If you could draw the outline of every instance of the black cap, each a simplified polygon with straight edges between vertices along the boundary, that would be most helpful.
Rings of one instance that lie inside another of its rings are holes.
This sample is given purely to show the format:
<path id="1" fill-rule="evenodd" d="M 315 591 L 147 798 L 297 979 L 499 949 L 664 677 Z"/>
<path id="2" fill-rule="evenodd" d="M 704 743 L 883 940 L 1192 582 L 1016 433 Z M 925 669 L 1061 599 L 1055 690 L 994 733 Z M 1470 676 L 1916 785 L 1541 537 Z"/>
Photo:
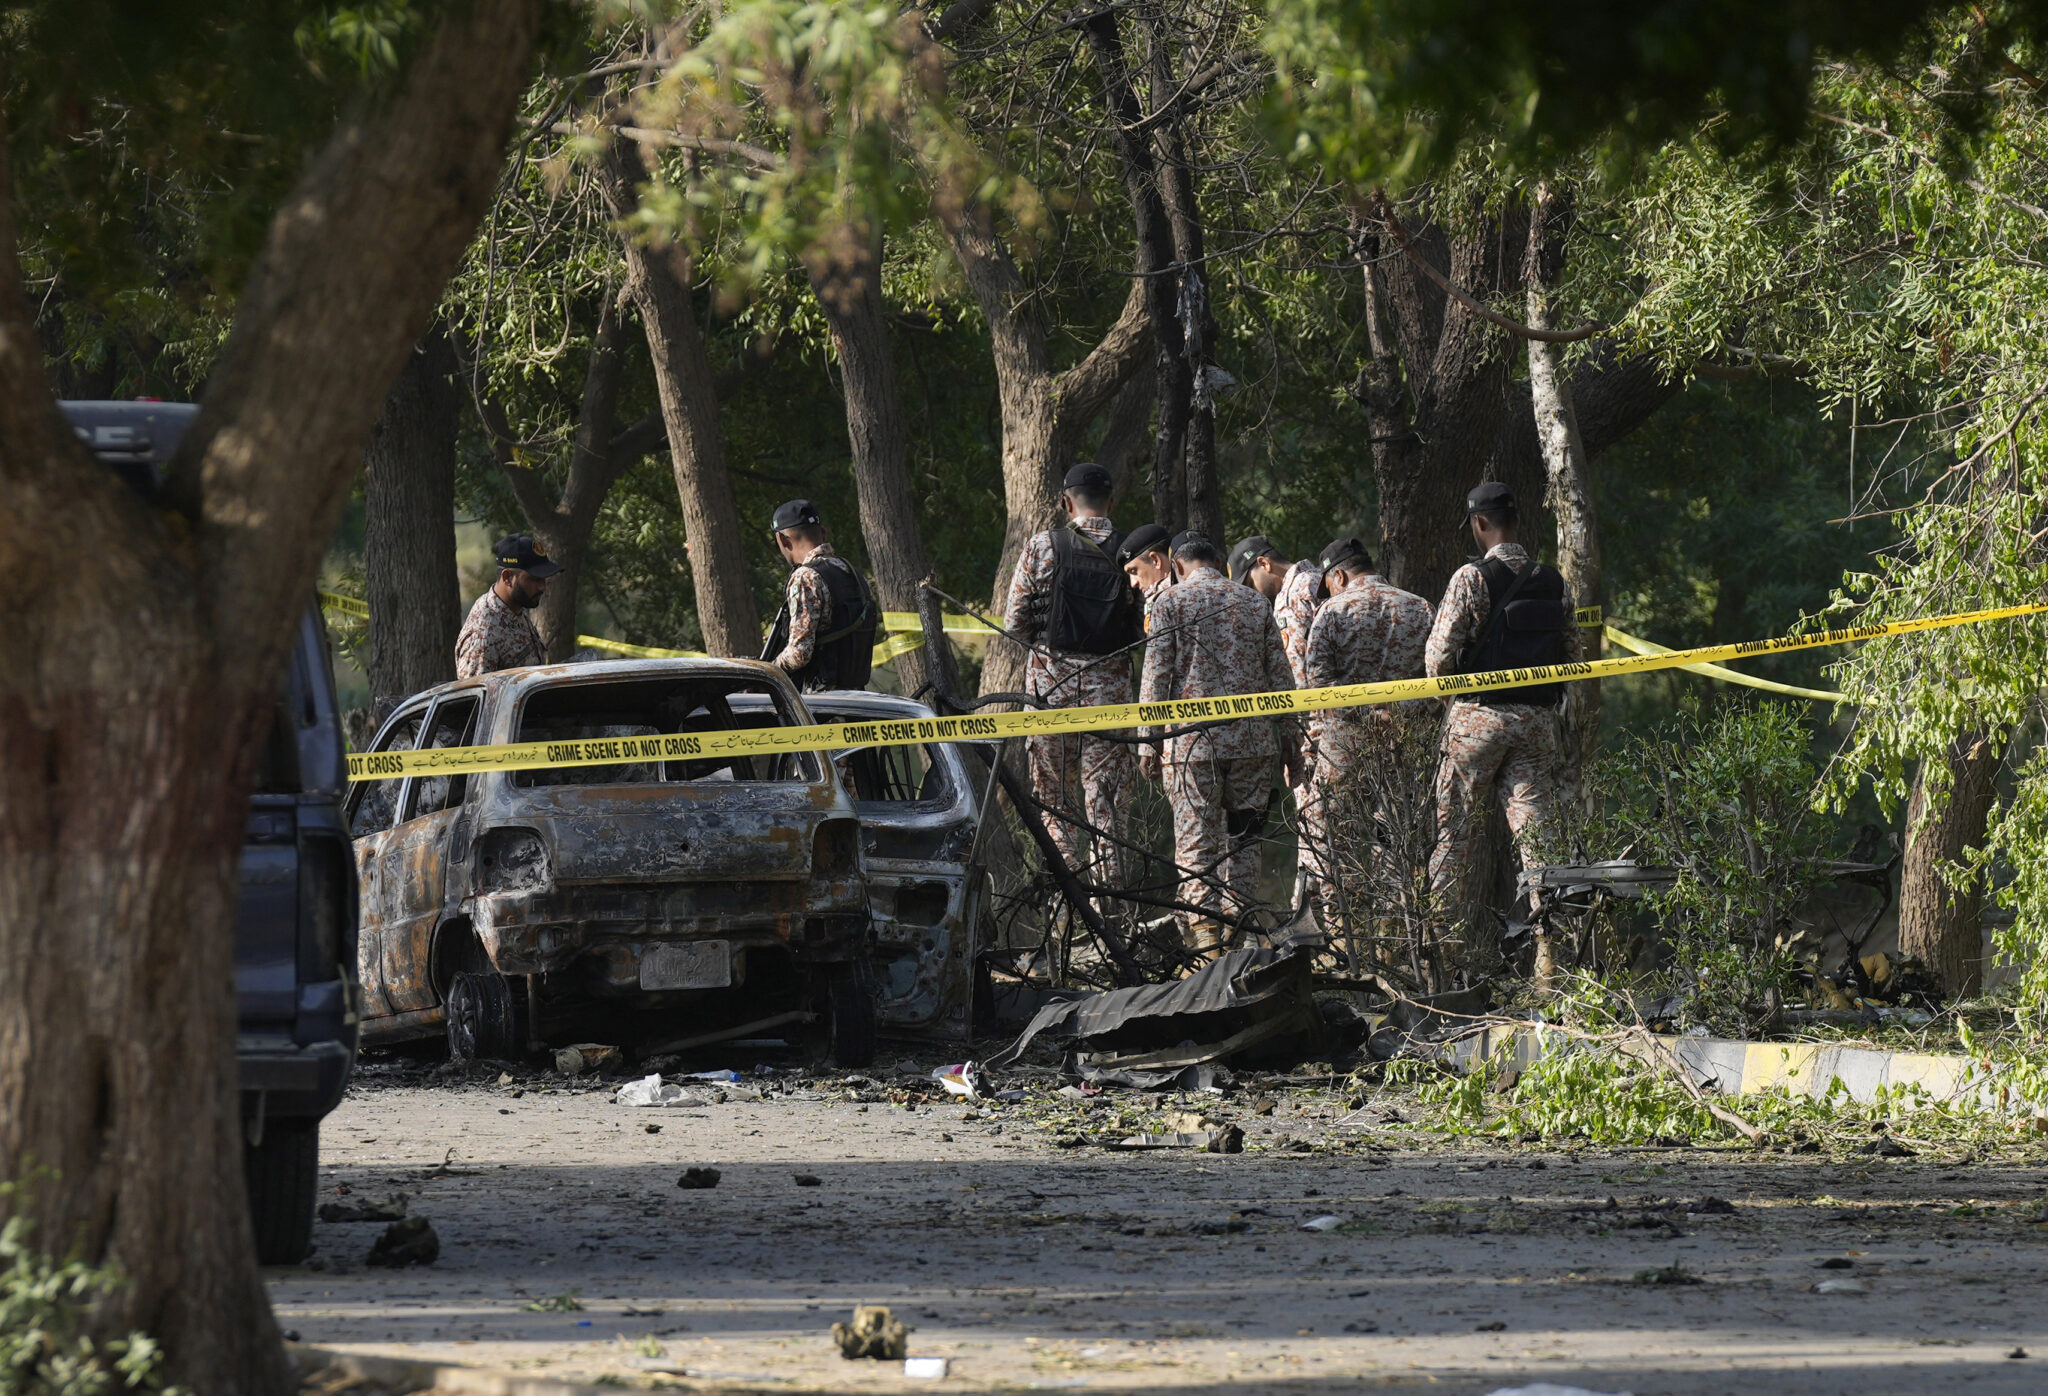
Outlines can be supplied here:
<path id="1" fill-rule="evenodd" d="M 1207 534 L 1196 530 L 1184 530 L 1174 536 L 1171 542 L 1172 551 L 1177 554 L 1186 546 L 1191 543 L 1210 543 Z"/>
<path id="2" fill-rule="evenodd" d="M 1515 497 L 1511 489 L 1504 483 L 1497 481 L 1486 481 L 1474 488 L 1467 496 L 1467 519 L 1481 512 L 1490 514 L 1517 508 Z"/>
<path id="3" fill-rule="evenodd" d="M 561 565 L 549 559 L 537 548 L 530 534 L 513 534 L 500 539 L 494 545 L 494 555 L 499 567 L 524 571 L 537 578 L 546 578 L 565 570 Z"/>
<path id="4" fill-rule="evenodd" d="M 822 521 L 816 506 L 807 499 L 792 499 L 779 506 L 772 516 L 771 531 L 775 533 L 798 527 L 820 525 Z"/>
<path id="5" fill-rule="evenodd" d="M 1064 478 L 1064 489 L 1081 491 L 1092 495 L 1112 493 L 1114 489 L 1114 478 L 1107 468 L 1095 462 L 1082 462 L 1069 469 Z"/>
<path id="6" fill-rule="evenodd" d="M 1262 535 L 1253 535 L 1239 541 L 1229 553 L 1227 571 L 1231 580 L 1242 583 L 1246 580 L 1254 564 L 1260 559 L 1275 555 L 1276 551 L 1268 539 Z"/>
<path id="7" fill-rule="evenodd" d="M 1124 539 L 1117 552 L 1116 561 L 1121 565 L 1126 564 L 1138 557 L 1150 552 L 1168 550 L 1172 540 L 1168 530 L 1158 523 L 1147 523 L 1134 530 Z"/>
<path id="8" fill-rule="evenodd" d="M 1318 564 L 1325 572 L 1334 568 L 1342 568 L 1348 572 L 1355 570 L 1360 566 L 1369 571 L 1373 565 L 1370 553 L 1364 541 L 1356 536 L 1336 539 L 1326 546 L 1319 555 Z"/>

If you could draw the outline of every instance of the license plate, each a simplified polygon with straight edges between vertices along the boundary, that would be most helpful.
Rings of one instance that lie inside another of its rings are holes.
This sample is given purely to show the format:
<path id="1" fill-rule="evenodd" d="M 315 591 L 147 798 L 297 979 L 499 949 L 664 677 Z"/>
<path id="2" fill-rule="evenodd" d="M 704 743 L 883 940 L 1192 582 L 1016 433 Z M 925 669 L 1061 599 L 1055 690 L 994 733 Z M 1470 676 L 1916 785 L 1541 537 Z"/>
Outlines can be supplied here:
<path id="1" fill-rule="evenodd" d="M 730 943 L 723 940 L 707 940 L 671 945 L 657 945 L 646 951 L 640 961 L 639 980 L 642 990 L 705 989 L 730 987 L 733 982 Z"/>

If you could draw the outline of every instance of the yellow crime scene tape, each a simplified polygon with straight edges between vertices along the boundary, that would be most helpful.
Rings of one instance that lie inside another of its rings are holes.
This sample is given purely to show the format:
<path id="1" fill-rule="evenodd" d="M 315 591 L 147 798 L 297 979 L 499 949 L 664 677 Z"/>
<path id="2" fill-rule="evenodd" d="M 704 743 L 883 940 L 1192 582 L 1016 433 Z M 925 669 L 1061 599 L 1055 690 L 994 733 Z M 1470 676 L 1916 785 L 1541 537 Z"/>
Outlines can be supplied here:
<path id="1" fill-rule="evenodd" d="M 878 667 L 923 646 L 920 618 L 913 612 L 884 612 L 882 628 L 887 637 L 874 646 L 872 662 Z M 641 658 L 707 658 L 707 652 L 639 645 L 597 636 L 577 635 L 577 647 Z M 970 646 L 982 644 L 1002 633 L 1000 627 L 971 616 L 947 614 L 943 618 L 943 631 L 956 642 Z M 330 592 L 318 593 L 324 608 L 359 619 L 369 618 L 369 605 L 360 599 Z"/>
<path id="2" fill-rule="evenodd" d="M 1218 697 L 896 721 L 843 723 L 705 733 L 521 743 L 350 755 L 350 781 L 393 779 L 412 775 L 616 764 L 655 759 L 691 759 L 1051 735 L 1248 718 L 1265 718 L 1599 678 L 1848 643 L 2041 613 L 2048 605 L 2035 604 L 1643 655 L 1632 655 L 1564 665 Z"/>
<path id="3" fill-rule="evenodd" d="M 1822 701 L 1848 702 L 1847 694 L 1835 691 L 1813 689 L 1772 681 L 1710 663 L 1696 663 L 1677 666 L 1687 671 L 1714 678 L 1721 681 L 1770 692 Z M 1607 640 L 1640 655 L 1658 655 L 1674 653 L 1667 647 L 1630 635 L 1608 624 L 1599 626 Z"/>

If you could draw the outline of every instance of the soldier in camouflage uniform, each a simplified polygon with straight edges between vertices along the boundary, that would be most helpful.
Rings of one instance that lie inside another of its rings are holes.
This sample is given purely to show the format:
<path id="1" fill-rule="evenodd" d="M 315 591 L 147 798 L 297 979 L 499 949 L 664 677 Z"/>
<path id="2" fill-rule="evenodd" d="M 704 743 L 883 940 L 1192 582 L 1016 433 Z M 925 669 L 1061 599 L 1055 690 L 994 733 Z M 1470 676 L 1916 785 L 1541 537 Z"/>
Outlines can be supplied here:
<path id="1" fill-rule="evenodd" d="M 1228 569 L 1230 579 L 1250 586 L 1273 605 L 1275 619 L 1296 685 L 1303 686 L 1308 642 L 1316 611 L 1327 595 L 1322 567 L 1307 561 L 1290 562 L 1261 534 L 1241 539 L 1231 550 Z M 1314 748 L 1305 742 L 1295 782 L 1299 843 L 1294 901 L 1298 907 L 1312 888 L 1315 869 L 1312 849 L 1322 846 L 1323 837 L 1314 796 Z"/>
<path id="2" fill-rule="evenodd" d="M 1252 587 L 1273 606 L 1274 615 L 1297 687 L 1304 684 L 1305 663 L 1311 629 L 1317 610 L 1328 594 L 1321 565 L 1304 560 L 1291 562 L 1280 555 L 1267 538 L 1258 534 L 1241 540 L 1232 550 L 1229 562 L 1230 579 Z"/>
<path id="3" fill-rule="evenodd" d="M 1144 629 L 1149 636 L 1154 608 L 1158 600 L 1174 582 L 1170 556 L 1171 533 L 1159 524 L 1144 524 L 1125 538 L 1117 553 L 1117 560 L 1143 600 Z"/>
<path id="4" fill-rule="evenodd" d="M 1316 688 L 1422 677 L 1433 612 L 1426 600 L 1393 586 L 1374 571 L 1371 555 L 1361 538 L 1335 539 L 1318 559 L 1330 595 L 1317 612 L 1306 649 L 1301 687 Z M 1305 783 L 1302 816 L 1303 863 L 1310 880 L 1306 889 L 1310 903 L 1322 917 L 1334 871 L 1327 860 L 1331 804 L 1351 793 L 1345 779 L 1368 755 L 1370 743 L 1390 739 L 1409 704 L 1323 710 L 1310 719 L 1311 780 Z"/>
<path id="5" fill-rule="evenodd" d="M 1086 733 L 1027 737 L 1027 764 L 1035 796 L 1059 815 L 1047 821 L 1048 830 L 1065 860 L 1085 878 L 1107 887 L 1123 885 L 1126 865 L 1121 844 L 1134 769 L 1132 747 Z M 1029 539 L 1015 569 L 1007 600 L 1005 626 L 1014 636 L 1032 645 L 1025 667 L 1024 690 L 1053 708 L 1127 703 L 1131 701 L 1131 655 L 1064 651 L 1044 645 L 1058 575 L 1054 532 L 1048 530 Z M 1068 472 L 1062 499 L 1068 527 L 1113 558 L 1121 543 L 1108 516 L 1114 480 L 1103 466 L 1084 462 Z"/>
<path id="6" fill-rule="evenodd" d="M 1201 909 L 1180 914 L 1187 945 L 1197 956 L 1212 957 L 1225 947 L 1224 917 L 1237 915 L 1255 902 L 1258 865 L 1258 836 L 1271 800 L 1276 761 L 1295 779 L 1298 757 L 1291 719 L 1277 735 L 1272 719 L 1249 718 L 1159 741 L 1142 757 L 1147 773 L 1161 776 L 1173 809 L 1176 861 L 1182 873 L 1178 899 Z M 1270 607 L 1254 593 L 1222 576 L 1223 555 L 1201 534 L 1182 534 L 1174 541 L 1175 584 L 1156 603 L 1141 684 L 1141 702 L 1281 691 L 1293 687 L 1293 678 Z"/>
<path id="7" fill-rule="evenodd" d="M 1431 863 L 1431 882 L 1438 906 L 1456 917 L 1483 830 L 1485 810 L 1497 787 L 1505 796 L 1506 816 L 1525 868 L 1533 861 L 1532 844 L 1541 826 L 1552 818 L 1558 749 L 1555 697 L 1547 690 L 1507 689 L 1492 702 L 1462 696 L 1450 702 L 1437 781 L 1438 841 Z M 1488 636 L 1493 603 L 1483 566 L 1497 559 L 1519 581 L 1534 564 L 1517 540 L 1518 513 L 1513 493 L 1500 482 L 1486 482 L 1468 495 L 1468 522 L 1485 555 L 1479 563 L 1462 566 L 1451 578 L 1425 647 L 1429 676 L 1520 666 L 1486 664 L 1470 651 Z M 1563 620 L 1554 640 L 1555 663 L 1578 662 L 1583 645 L 1571 614 L 1571 599 L 1557 583 Z"/>
<path id="8" fill-rule="evenodd" d="M 853 565 L 835 552 L 817 507 L 808 499 L 793 499 L 777 507 L 770 521 L 776 547 L 791 568 L 783 606 L 779 611 L 761 657 L 786 672 L 802 692 L 865 689 L 871 674 L 874 636 L 881 616 L 870 589 Z"/>
<path id="9" fill-rule="evenodd" d="M 564 569 L 539 551 L 530 535 L 514 534 L 496 541 L 493 554 L 501 569 L 497 580 L 473 605 L 459 633 L 455 650 L 456 678 L 465 679 L 504 669 L 544 664 L 547 660 L 546 649 L 529 613 L 540 604 L 550 578 Z"/>

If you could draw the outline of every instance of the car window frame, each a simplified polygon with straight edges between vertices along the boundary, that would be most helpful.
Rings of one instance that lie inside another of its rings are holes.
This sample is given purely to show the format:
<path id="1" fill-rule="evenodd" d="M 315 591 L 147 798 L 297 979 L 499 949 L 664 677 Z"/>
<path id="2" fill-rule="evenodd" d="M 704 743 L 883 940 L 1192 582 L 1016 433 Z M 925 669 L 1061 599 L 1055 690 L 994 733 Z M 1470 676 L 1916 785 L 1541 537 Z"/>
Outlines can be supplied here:
<path id="1" fill-rule="evenodd" d="M 727 701 L 734 697 L 766 699 L 773 707 L 779 727 L 807 726 L 814 720 L 798 692 L 780 687 L 772 678 L 750 673 L 728 675 L 736 686 L 751 685 L 755 691 L 716 695 L 735 723 L 729 730 L 742 731 Z M 566 689 L 612 683 L 657 682 L 689 675 L 652 675 L 644 676 L 613 675 L 574 677 L 523 686 L 513 699 L 508 723 L 511 741 L 537 740 L 524 735 L 528 707 L 538 696 Z M 733 757 L 733 761 L 791 757 L 809 763 L 811 773 L 782 780 L 760 779 L 711 782 L 705 776 L 689 780 L 663 780 L 652 784 L 664 789 L 698 784 L 763 785 L 767 786 L 841 784 L 827 752 L 792 752 Z M 511 772 L 514 785 L 523 790 L 600 787 L 522 785 L 518 779 L 522 772 Z M 660 762 L 664 768 L 670 763 L 666 758 Z M 696 760 L 700 758 L 673 758 L 679 760 Z"/>
<path id="2" fill-rule="evenodd" d="M 418 697 L 395 709 L 378 730 L 368 749 L 369 755 L 389 750 L 387 744 L 404 722 L 416 714 L 420 719 L 420 731 L 427 731 L 427 720 L 434 705 L 433 697 Z M 382 828 L 357 834 L 354 829 L 354 821 L 362 803 L 368 796 L 372 787 L 382 782 L 359 781 L 353 783 L 343 810 L 343 826 L 349 830 L 351 839 L 373 837 L 398 826 L 403 821 L 395 817 Z M 410 798 L 411 776 L 400 779 L 400 789 L 394 805 L 394 816 L 404 811 Z"/>
<path id="3" fill-rule="evenodd" d="M 484 715 L 484 694 L 481 687 L 470 686 L 436 694 L 428 707 L 420 729 L 421 735 L 430 740 L 444 708 L 459 703 L 471 703 L 475 708 L 465 725 L 466 739 L 457 745 L 475 745 Z M 427 779 L 441 778 L 414 775 L 407 778 L 398 808 L 401 816 L 390 827 L 396 828 L 422 816 L 417 806 L 420 788 Z M 462 798 L 427 813 L 440 813 L 461 808 L 468 800 L 475 785 L 468 779 L 479 772 L 453 772 L 447 778 L 464 781 Z M 416 746 L 415 750 L 429 749 Z"/>

